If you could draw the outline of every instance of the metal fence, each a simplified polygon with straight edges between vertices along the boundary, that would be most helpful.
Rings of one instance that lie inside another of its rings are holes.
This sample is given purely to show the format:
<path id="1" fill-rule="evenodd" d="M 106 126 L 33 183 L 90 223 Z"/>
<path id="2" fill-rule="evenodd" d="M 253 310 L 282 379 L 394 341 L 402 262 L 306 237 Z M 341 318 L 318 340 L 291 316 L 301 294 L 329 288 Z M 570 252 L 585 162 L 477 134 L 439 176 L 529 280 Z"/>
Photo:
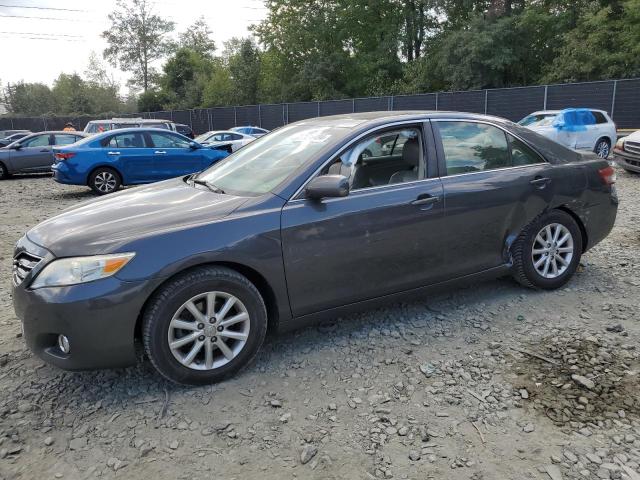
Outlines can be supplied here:
<path id="1" fill-rule="evenodd" d="M 125 117 L 162 118 L 189 125 L 197 133 L 213 130 L 227 129 L 234 126 L 245 125 L 259 126 L 270 130 L 289 123 L 313 117 L 355 112 L 401 110 L 443 110 L 473 112 L 499 116 L 516 121 L 536 110 L 582 107 L 600 109 L 608 112 L 620 129 L 640 128 L 640 79 L 629 79 L 468 91 L 430 93 L 411 95 L 404 95 L 278 104 L 270 104 L 202 109 L 149 112 L 119 115 Z M 34 131 L 61 129 L 69 120 L 82 129 L 89 120 L 97 118 L 92 116 L 73 117 L 58 116 L 54 117 L 0 117 L 0 129 L 28 129 Z"/>

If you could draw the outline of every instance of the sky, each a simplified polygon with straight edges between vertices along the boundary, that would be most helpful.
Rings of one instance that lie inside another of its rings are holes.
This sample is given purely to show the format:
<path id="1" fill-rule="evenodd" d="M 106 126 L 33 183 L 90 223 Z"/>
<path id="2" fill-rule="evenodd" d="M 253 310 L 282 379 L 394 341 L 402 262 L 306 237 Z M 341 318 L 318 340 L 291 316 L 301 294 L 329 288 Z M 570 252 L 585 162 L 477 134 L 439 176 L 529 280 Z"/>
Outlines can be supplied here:
<path id="1" fill-rule="evenodd" d="M 0 48 L 4 58 L 0 66 L 0 84 L 22 81 L 29 82 L 40 82 L 50 85 L 61 72 L 83 74 L 87 68 L 88 58 L 93 50 L 102 60 L 102 52 L 106 45 L 100 34 L 109 27 L 108 15 L 116 6 L 115 0 L 89 0 L 82 2 L 51 0 L 0 0 Z M 219 52 L 223 47 L 223 42 L 233 37 L 250 36 L 249 26 L 264 19 L 267 13 L 262 0 L 150 0 L 155 13 L 176 23 L 174 38 L 202 15 L 208 23 Z M 128 75 L 109 66 L 108 70 L 119 83 L 124 84 Z"/>

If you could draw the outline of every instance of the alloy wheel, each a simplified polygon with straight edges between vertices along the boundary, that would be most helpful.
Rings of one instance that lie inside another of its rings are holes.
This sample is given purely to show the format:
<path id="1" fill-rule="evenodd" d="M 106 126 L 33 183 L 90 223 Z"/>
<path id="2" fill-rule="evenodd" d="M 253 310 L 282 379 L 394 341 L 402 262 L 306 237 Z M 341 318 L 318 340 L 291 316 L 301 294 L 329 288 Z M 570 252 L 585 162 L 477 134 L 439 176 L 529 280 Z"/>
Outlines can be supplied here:
<path id="1" fill-rule="evenodd" d="M 604 141 L 599 142 L 597 146 L 595 151 L 598 157 L 602 158 L 606 158 L 608 157 L 610 148 L 608 142 Z"/>
<path id="2" fill-rule="evenodd" d="M 559 277 L 568 269 L 574 254 L 574 242 L 573 237 L 568 228 L 559 223 L 552 223 L 542 228 L 537 234 L 533 243 L 532 252 L 532 257 L 533 265 L 538 274 L 544 278 L 551 279 Z"/>
<path id="3" fill-rule="evenodd" d="M 212 370 L 227 364 L 239 354 L 247 342 L 250 328 L 250 318 L 246 307 L 238 298 L 231 294 L 219 291 L 213 291 L 200 294 L 193 297 L 182 305 L 173 316 L 169 325 L 168 336 L 169 347 L 175 359 L 184 366 L 196 370 Z"/>
<path id="4" fill-rule="evenodd" d="M 109 193 L 116 189 L 115 188 L 117 184 L 117 180 L 114 174 L 108 171 L 102 171 L 97 173 L 94 179 L 95 186 L 100 192 L 105 193 Z"/>

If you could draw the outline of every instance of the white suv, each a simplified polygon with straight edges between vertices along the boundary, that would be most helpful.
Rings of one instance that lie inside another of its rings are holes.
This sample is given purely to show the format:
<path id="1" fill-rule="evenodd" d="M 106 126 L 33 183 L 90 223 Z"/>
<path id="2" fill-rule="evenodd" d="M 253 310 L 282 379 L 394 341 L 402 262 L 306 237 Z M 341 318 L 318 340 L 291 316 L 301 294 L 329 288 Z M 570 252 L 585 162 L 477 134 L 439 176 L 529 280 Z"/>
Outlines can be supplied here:
<path id="1" fill-rule="evenodd" d="M 573 149 L 581 149 L 593 151 L 601 158 L 607 158 L 617 138 L 616 127 L 614 123 L 605 111 L 590 109 L 550 110 L 534 112 L 517 123 L 566 146 Z"/>

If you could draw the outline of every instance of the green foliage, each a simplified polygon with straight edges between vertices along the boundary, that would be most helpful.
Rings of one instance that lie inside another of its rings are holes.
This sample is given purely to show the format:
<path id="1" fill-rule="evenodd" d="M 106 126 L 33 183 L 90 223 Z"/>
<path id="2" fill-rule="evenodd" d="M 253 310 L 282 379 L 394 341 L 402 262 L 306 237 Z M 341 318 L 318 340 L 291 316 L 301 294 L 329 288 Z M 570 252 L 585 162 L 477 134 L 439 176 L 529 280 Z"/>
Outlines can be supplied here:
<path id="1" fill-rule="evenodd" d="M 132 76 L 130 82 L 132 86 L 142 88 L 145 93 L 154 82 L 156 73 L 151 63 L 164 57 L 172 48 L 171 42 L 166 38 L 166 34 L 174 30 L 174 22 L 168 21 L 152 13 L 151 4 L 145 0 L 118 0 L 114 11 L 108 17 L 111 23 L 110 28 L 102 33 L 102 37 L 107 41 L 108 47 L 104 50 L 103 55 L 114 66 L 118 66 L 124 71 L 130 72 Z"/>
<path id="2" fill-rule="evenodd" d="M 211 56 L 216 48 L 215 42 L 211 37 L 212 33 L 204 17 L 201 16 L 184 32 L 180 34 L 179 47 L 191 50 L 203 56 Z"/>
<path id="3" fill-rule="evenodd" d="M 50 88 L 42 83 L 29 83 L 19 82 L 14 84 L 8 84 L 5 90 L 5 99 L 11 113 L 33 116 L 49 112 L 54 112 L 56 108 L 56 103 Z"/>

